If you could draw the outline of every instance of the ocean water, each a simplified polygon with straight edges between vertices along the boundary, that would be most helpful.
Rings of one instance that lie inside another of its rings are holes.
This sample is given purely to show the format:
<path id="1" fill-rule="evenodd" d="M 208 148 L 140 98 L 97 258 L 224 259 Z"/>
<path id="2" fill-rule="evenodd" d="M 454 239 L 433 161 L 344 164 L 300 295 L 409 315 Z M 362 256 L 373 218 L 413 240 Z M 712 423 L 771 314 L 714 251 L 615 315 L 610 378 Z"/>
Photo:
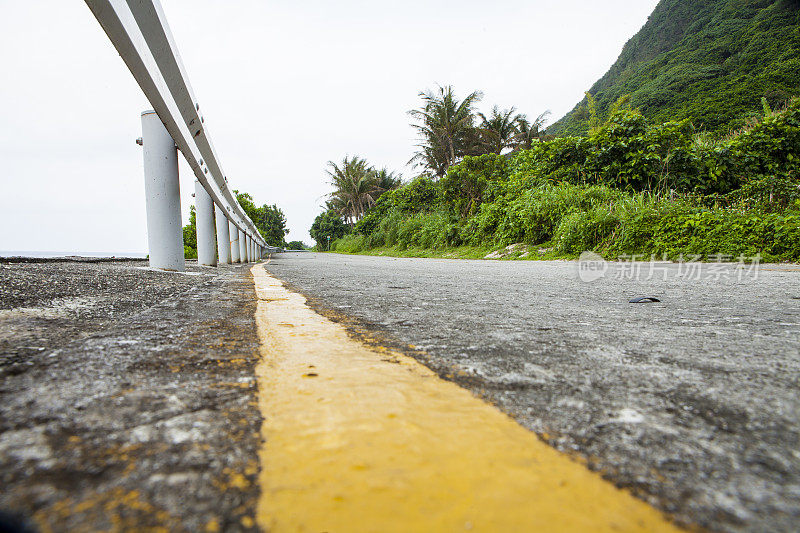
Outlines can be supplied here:
<path id="1" fill-rule="evenodd" d="M 73 256 L 88 257 L 98 257 L 103 258 L 107 257 L 128 258 L 145 258 L 147 254 L 136 252 L 97 252 L 75 251 L 60 252 L 50 251 L 6 251 L 0 250 L 0 257 L 19 257 L 42 258 L 52 258 Z"/>

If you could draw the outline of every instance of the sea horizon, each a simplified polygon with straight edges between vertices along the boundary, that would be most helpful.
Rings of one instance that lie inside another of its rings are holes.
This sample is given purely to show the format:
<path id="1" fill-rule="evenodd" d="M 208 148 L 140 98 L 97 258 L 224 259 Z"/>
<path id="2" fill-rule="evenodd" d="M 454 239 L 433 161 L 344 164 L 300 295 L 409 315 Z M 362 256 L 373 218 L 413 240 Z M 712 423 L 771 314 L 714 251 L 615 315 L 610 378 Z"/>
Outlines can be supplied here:
<path id="1" fill-rule="evenodd" d="M 141 252 L 100 252 L 78 251 L 13 251 L 0 250 L 0 257 L 50 258 L 69 257 L 118 258 L 146 258 L 148 254 Z"/>

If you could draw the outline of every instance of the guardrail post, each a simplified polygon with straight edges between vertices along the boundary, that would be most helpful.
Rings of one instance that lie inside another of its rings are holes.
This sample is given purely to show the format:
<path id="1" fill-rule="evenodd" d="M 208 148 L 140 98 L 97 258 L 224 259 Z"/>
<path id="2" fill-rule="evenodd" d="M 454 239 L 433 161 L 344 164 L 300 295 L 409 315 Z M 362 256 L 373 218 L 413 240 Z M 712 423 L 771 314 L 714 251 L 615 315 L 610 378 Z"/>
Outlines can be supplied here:
<path id="1" fill-rule="evenodd" d="M 252 257 L 250 248 L 251 244 L 251 240 L 250 236 L 246 234 L 245 237 L 245 251 L 248 263 L 252 261 Z"/>
<path id="2" fill-rule="evenodd" d="M 249 262 L 253 262 L 255 258 L 254 256 L 253 249 L 253 241 L 252 237 L 248 236 L 248 249 L 247 247 Z"/>
<path id="3" fill-rule="evenodd" d="M 217 257 L 214 212 L 214 205 L 212 200 L 199 180 L 195 180 L 195 194 L 196 228 L 198 264 L 208 266 L 217 266 Z"/>
<path id="4" fill-rule="evenodd" d="M 214 203 L 216 230 L 217 244 L 218 260 L 219 264 L 231 264 L 231 252 L 229 228 L 228 221 L 223 210 Z"/>
<path id="5" fill-rule="evenodd" d="M 246 245 L 246 237 L 244 232 L 240 229 L 238 229 L 238 235 L 239 253 L 242 264 L 247 262 Z"/>
<path id="6" fill-rule="evenodd" d="M 241 262 L 239 242 L 239 231 L 237 227 L 231 222 L 229 222 L 229 229 L 230 241 L 231 255 L 232 263 L 237 263 Z"/>
<path id="7" fill-rule="evenodd" d="M 181 219 L 177 151 L 175 143 L 155 111 L 145 111 L 141 115 L 148 239 L 149 253 L 149 263 L 151 267 L 167 270 L 184 271 L 185 265 Z"/>

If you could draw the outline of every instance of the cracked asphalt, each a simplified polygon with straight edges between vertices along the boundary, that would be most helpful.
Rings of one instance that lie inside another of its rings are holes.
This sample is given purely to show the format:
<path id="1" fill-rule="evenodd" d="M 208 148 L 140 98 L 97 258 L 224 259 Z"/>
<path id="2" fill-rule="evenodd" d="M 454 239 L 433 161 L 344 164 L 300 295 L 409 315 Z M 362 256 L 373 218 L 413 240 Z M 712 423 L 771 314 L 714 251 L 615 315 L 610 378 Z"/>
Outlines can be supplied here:
<path id="1" fill-rule="evenodd" d="M 184 275 L 145 269 L 146 262 L 58 261 L 22 262 L 0 261 L 0 510 L 6 523 L 13 521 L 37 531 L 158 530 L 183 531 L 254 531 L 261 418 L 257 408 L 254 366 L 258 359 L 258 341 L 254 324 L 255 299 L 249 265 L 203 269 L 191 263 Z"/>
<path id="2" fill-rule="evenodd" d="M 580 280 L 576 262 L 488 261 L 389 258 L 306 253 L 274 254 L 265 269 L 305 296 L 316 310 L 347 325 L 352 333 L 364 341 L 401 348 L 440 374 L 493 403 L 556 448 L 570 454 L 610 480 L 675 517 L 678 523 L 721 531 L 794 531 L 800 518 L 800 306 L 800 268 L 790 265 L 764 265 L 744 273 L 718 265 L 662 265 L 654 272 L 633 272 L 628 264 L 610 264 L 604 277 L 589 283 Z M 640 296 L 656 296 L 659 303 L 631 304 L 628 300 Z"/>

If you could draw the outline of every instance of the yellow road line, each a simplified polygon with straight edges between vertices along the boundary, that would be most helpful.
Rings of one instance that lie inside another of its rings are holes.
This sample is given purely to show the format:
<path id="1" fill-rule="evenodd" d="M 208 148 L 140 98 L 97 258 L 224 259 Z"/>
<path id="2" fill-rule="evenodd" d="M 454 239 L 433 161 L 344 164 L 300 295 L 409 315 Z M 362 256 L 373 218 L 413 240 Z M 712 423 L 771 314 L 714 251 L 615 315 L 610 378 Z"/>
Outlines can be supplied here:
<path id="1" fill-rule="evenodd" d="M 676 529 L 657 511 L 548 446 L 504 414 L 454 384 L 443 380 L 423 365 L 402 354 L 377 351 L 349 338 L 344 328 L 310 310 L 301 295 L 289 292 L 260 265 L 252 269 L 258 296 L 257 321 L 263 356 L 256 370 L 259 384 L 259 405 L 264 418 L 260 482 L 262 491 L 256 517 L 260 526 L 267 531 L 315 532 L 518 531 L 672 531 Z"/>

